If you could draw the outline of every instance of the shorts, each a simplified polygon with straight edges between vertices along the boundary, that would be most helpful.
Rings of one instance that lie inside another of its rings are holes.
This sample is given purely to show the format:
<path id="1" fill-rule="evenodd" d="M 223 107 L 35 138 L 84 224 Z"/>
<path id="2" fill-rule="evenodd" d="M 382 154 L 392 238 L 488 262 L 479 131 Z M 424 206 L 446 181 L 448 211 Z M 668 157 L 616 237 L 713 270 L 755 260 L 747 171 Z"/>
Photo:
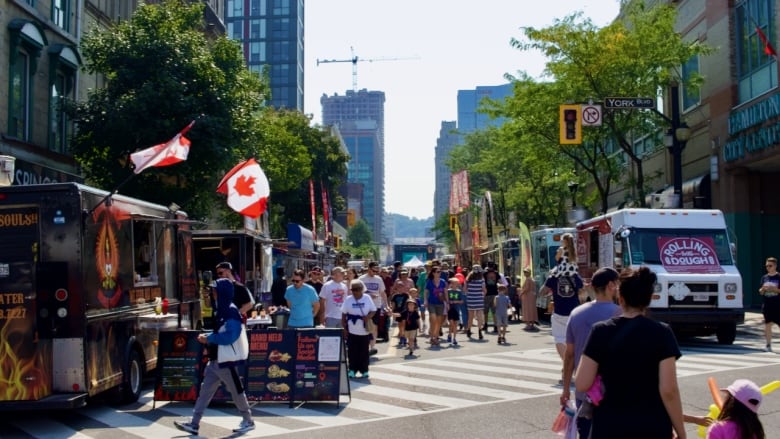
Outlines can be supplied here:
<path id="1" fill-rule="evenodd" d="M 764 323 L 767 324 L 773 323 L 780 324 L 780 296 L 772 296 L 770 297 L 764 297 L 764 303 L 762 308 L 762 312 L 764 319 Z"/>
<path id="2" fill-rule="evenodd" d="M 495 318 L 496 322 L 496 326 L 507 326 L 508 324 L 508 315 L 505 313 L 496 313 Z M 564 332 L 565 330 L 565 325 L 564 327 Z"/>
<path id="3" fill-rule="evenodd" d="M 551 317 L 551 330 L 554 340 L 556 344 L 566 344 L 566 328 L 569 316 L 564 316 L 557 314 L 553 313 Z"/>
<path id="4" fill-rule="evenodd" d="M 444 304 L 430 304 L 429 302 L 428 309 L 429 315 L 442 316 L 444 315 Z"/>
<path id="5" fill-rule="evenodd" d="M 404 333 L 406 339 L 409 340 L 416 340 L 416 338 L 418 330 L 416 329 L 412 330 L 405 330 Z"/>
<path id="6" fill-rule="evenodd" d="M 449 307 L 447 314 L 449 322 L 450 321 L 459 321 L 460 319 L 459 305 L 450 305 L 450 309 Z"/>

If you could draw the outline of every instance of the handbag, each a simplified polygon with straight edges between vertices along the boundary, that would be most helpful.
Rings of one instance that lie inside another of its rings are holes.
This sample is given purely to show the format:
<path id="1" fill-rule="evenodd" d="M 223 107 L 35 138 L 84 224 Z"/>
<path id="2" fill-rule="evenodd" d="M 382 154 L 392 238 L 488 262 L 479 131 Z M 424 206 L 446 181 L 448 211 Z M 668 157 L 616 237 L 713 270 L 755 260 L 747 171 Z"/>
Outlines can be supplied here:
<path id="1" fill-rule="evenodd" d="M 218 345 L 218 350 L 217 357 L 218 363 L 222 366 L 227 366 L 239 364 L 248 359 L 249 347 L 245 326 L 242 323 L 239 337 L 231 344 L 227 345 Z M 224 325 L 220 330 L 220 332 L 224 332 Z"/>

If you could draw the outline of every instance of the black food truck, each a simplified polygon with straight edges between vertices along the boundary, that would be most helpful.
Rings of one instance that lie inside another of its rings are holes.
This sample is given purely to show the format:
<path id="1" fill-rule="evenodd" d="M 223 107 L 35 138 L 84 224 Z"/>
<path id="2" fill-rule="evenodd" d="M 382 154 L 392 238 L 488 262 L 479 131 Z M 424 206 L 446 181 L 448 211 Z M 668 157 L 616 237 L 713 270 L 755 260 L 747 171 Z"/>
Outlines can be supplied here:
<path id="1" fill-rule="evenodd" d="M 135 402 L 140 394 L 144 375 L 156 367 L 159 330 L 192 327 L 200 318 L 200 305 L 190 226 L 192 222 L 174 204 L 170 208 L 72 183 L 0 187 L 0 330 L 0 411 L 79 407 L 85 405 L 88 398 L 107 391 L 120 402 Z"/>

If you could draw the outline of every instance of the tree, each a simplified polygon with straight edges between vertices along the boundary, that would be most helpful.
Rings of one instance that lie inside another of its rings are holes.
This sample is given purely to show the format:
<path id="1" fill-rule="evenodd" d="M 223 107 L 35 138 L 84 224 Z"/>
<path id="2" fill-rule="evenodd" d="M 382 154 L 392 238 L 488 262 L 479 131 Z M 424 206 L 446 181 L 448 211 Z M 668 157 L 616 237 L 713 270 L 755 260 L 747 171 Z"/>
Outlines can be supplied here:
<path id="1" fill-rule="evenodd" d="M 368 224 L 364 219 L 360 219 L 356 224 L 347 230 L 347 239 L 351 246 L 358 247 L 366 244 L 370 244 L 373 240 L 371 229 Z"/>
<path id="2" fill-rule="evenodd" d="M 83 37 L 81 49 L 86 61 L 85 66 L 89 73 L 102 75 L 108 80 L 105 87 L 90 91 L 87 101 L 76 104 L 70 108 L 71 115 L 77 122 L 77 130 L 72 140 L 71 151 L 83 168 L 88 182 L 112 190 L 132 174 L 127 156 L 134 151 L 167 141 L 193 119 L 197 122 L 187 136 L 193 142 L 188 161 L 169 167 L 148 169 L 126 182 L 122 192 L 166 205 L 174 200 L 197 219 L 211 216 L 214 206 L 225 206 L 213 192 L 225 172 L 244 159 L 259 155 L 255 134 L 274 130 L 263 126 L 261 109 L 269 94 L 268 83 L 245 68 L 240 46 L 222 36 L 208 41 L 204 32 L 203 3 L 168 0 L 159 5 L 140 5 L 131 19 L 104 30 L 95 28 Z M 277 180 L 283 171 L 270 166 L 265 170 Z"/>

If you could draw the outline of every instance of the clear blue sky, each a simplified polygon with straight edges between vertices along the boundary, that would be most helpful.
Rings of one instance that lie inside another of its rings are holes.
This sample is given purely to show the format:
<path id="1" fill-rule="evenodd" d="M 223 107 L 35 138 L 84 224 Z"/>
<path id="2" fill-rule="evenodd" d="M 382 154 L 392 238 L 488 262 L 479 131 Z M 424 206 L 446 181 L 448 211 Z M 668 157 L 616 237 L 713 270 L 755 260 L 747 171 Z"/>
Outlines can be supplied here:
<path id="1" fill-rule="evenodd" d="M 305 113 L 314 115 L 314 123 L 321 123 L 320 96 L 342 94 L 352 88 L 352 63 L 317 64 L 316 59 L 351 59 L 350 47 L 354 47 L 355 55 L 362 59 L 420 57 L 414 60 L 363 62 L 357 64 L 357 89 L 385 91 L 385 211 L 424 219 L 433 215 L 434 169 L 434 151 L 442 121 L 455 121 L 457 117 L 457 90 L 507 83 L 503 74 L 524 71 L 539 78 L 546 60 L 538 53 L 524 52 L 511 48 L 509 42 L 512 37 L 522 39 L 522 27 L 542 28 L 551 25 L 555 20 L 580 10 L 598 26 L 606 25 L 616 17 L 619 10 L 619 0 L 590 0 L 582 2 L 566 0 L 549 0 L 539 3 L 526 0 L 488 0 L 479 2 L 466 0 L 308 0 L 305 13 Z"/>

